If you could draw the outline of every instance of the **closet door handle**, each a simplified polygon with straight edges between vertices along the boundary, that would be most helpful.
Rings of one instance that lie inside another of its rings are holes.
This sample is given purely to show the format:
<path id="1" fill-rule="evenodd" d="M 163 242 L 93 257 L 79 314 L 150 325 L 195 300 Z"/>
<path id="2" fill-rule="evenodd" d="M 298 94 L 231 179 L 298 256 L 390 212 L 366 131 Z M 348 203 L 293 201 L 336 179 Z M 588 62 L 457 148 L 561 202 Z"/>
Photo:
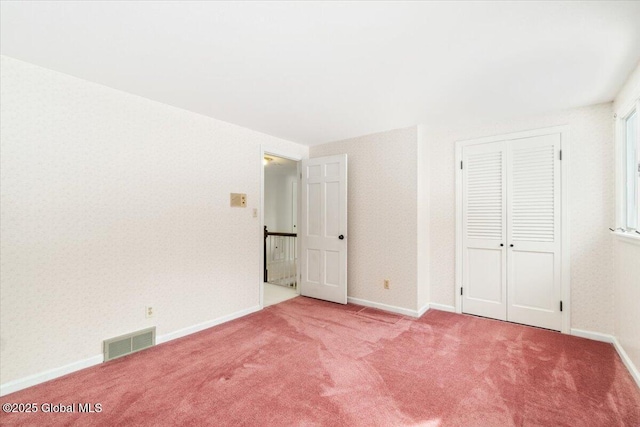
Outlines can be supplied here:
<path id="1" fill-rule="evenodd" d="M 344 237 L 343 235 L 339 235 L 338 237 L 341 241 L 342 239 L 343 241 Z"/>
<path id="2" fill-rule="evenodd" d="M 510 244 L 510 247 L 514 247 L 514 245 L 512 244 Z"/>
<path id="3" fill-rule="evenodd" d="M 501 243 L 500 246 L 503 247 L 504 245 L 505 244 Z"/>

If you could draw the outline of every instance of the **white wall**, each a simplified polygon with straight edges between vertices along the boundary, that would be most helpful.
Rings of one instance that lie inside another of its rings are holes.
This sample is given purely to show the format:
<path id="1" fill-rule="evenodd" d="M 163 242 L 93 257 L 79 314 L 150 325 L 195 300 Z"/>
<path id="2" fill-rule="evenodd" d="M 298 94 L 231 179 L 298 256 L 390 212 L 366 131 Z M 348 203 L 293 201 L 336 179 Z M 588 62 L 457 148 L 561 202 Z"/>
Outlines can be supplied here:
<path id="1" fill-rule="evenodd" d="M 430 148 L 430 236 L 431 302 L 451 306 L 455 305 L 455 141 L 560 125 L 570 125 L 571 153 L 567 160 L 570 168 L 571 276 L 571 327 L 610 334 L 614 332 L 613 249 L 608 229 L 614 222 L 614 149 L 612 112 L 610 103 L 602 104 L 541 115 L 491 122 L 475 123 L 471 120 L 447 126 L 426 126 L 427 138 Z"/>
<path id="2" fill-rule="evenodd" d="M 348 291 L 350 297 L 412 310 L 417 310 L 417 295 L 416 278 L 417 272 L 416 239 L 417 209 L 417 127 L 411 127 L 310 147 L 310 158 L 344 153 L 348 155 Z M 390 290 L 383 289 L 383 279 L 390 279 Z"/>
<path id="3" fill-rule="evenodd" d="M 640 241 L 632 241 L 613 237 L 615 254 L 615 313 L 614 318 L 615 336 L 635 366 L 636 370 L 640 370 Z"/>
<path id="4" fill-rule="evenodd" d="M 260 208 L 261 144 L 308 156 L 306 147 L 5 57 L 1 59 L 1 238 L 2 264 L 0 320 L 1 384 L 102 354 L 102 340 L 156 324 L 159 336 L 258 306 L 263 231 L 258 219 L 252 217 L 252 208 Z M 229 207 L 229 192 L 247 192 L 248 209 Z M 155 306 L 156 318 L 145 319 L 144 306 Z"/>
<path id="5" fill-rule="evenodd" d="M 297 179 L 297 174 L 295 170 L 288 170 L 284 172 L 272 172 L 266 166 L 264 177 L 265 181 L 264 184 L 264 220 L 270 232 L 297 232 L 293 227 L 293 184 Z"/>
<path id="6" fill-rule="evenodd" d="M 614 246 L 615 266 L 615 302 L 614 319 L 615 335 L 636 368 L 636 373 L 640 368 L 640 240 L 630 240 L 618 237 L 612 237 Z M 640 63 L 629 77 L 614 102 L 614 111 L 625 108 L 627 104 L 640 97 Z"/>
<path id="7" fill-rule="evenodd" d="M 421 311 L 425 310 L 429 306 L 430 300 L 430 263 L 431 259 L 430 252 L 430 189 L 429 175 L 430 171 L 429 164 L 429 143 L 427 139 L 427 132 L 424 125 L 419 125 L 417 129 L 417 224 L 416 228 L 417 248 L 417 309 Z"/>

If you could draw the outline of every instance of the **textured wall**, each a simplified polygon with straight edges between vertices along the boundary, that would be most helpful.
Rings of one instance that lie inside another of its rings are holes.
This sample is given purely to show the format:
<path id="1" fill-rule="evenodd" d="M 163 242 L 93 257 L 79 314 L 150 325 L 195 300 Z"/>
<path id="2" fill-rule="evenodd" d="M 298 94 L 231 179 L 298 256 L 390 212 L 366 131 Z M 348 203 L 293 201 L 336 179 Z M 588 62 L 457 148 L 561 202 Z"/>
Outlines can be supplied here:
<path id="1" fill-rule="evenodd" d="M 537 116 L 483 123 L 460 123 L 448 126 L 427 126 L 430 147 L 431 211 L 430 227 L 431 247 L 431 302 L 454 306 L 455 252 L 455 141 L 559 125 L 569 125 L 571 134 L 570 178 L 571 258 L 571 327 L 612 334 L 614 328 L 613 305 L 613 270 L 612 245 L 608 229 L 614 222 L 614 148 L 611 104 L 607 103 Z"/>
<path id="2" fill-rule="evenodd" d="M 419 125 L 417 129 L 417 223 L 416 231 L 417 245 L 417 309 L 420 310 L 427 306 L 430 302 L 430 235 L 429 224 L 430 226 L 430 197 L 429 192 L 430 188 L 429 175 L 429 144 L 426 138 L 425 125 Z"/>
<path id="3" fill-rule="evenodd" d="M 615 335 L 635 365 L 636 369 L 640 369 L 640 241 L 614 237 L 615 257 Z M 629 104 L 640 97 L 640 63 L 630 76 L 614 101 L 614 110 L 621 114 L 625 113 L 619 109 L 626 109 Z M 622 204 L 621 200 L 617 202 Z"/>
<path id="4" fill-rule="evenodd" d="M 640 370 L 640 241 L 634 241 L 611 237 L 614 239 L 616 272 L 615 277 L 616 282 L 615 315 L 615 334 L 620 343 L 635 365 Z"/>
<path id="5" fill-rule="evenodd" d="M 261 278 L 262 232 L 259 220 L 252 217 L 252 207 L 259 207 L 261 166 L 260 144 L 306 155 L 308 149 L 302 146 L 2 56 L 1 69 L 1 239 L 2 262 L 0 324 L 1 383 L 6 382 L 101 354 L 102 340 L 156 324 L 159 336 L 258 305 Z M 229 192 L 247 192 L 248 209 L 229 208 Z M 144 319 L 144 306 L 155 306 L 156 318 Z"/>
<path id="6" fill-rule="evenodd" d="M 348 154 L 348 296 L 414 310 L 417 304 L 416 277 L 417 273 L 416 238 L 417 204 L 417 127 L 411 127 L 310 147 L 310 158 L 343 153 Z M 391 284 L 389 291 L 383 288 L 383 279 L 389 279 Z"/>

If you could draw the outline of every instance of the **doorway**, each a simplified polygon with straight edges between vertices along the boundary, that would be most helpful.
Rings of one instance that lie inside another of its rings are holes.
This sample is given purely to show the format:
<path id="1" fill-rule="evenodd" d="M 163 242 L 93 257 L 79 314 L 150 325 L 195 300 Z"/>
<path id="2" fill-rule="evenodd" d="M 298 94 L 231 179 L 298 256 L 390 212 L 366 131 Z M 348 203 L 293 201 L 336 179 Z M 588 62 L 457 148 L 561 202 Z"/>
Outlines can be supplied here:
<path id="1" fill-rule="evenodd" d="M 285 301 L 299 295 L 298 276 L 298 182 L 299 170 L 298 161 L 265 152 L 263 159 L 264 180 L 263 195 L 263 227 L 264 233 L 263 256 L 263 306 L 265 307 Z"/>

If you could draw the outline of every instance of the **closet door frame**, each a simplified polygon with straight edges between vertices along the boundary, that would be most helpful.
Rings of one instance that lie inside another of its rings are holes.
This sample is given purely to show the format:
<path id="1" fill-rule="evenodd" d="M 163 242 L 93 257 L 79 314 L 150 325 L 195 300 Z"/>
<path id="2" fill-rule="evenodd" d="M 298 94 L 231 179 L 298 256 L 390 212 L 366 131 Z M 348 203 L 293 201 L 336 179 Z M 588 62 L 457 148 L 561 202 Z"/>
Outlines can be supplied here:
<path id="1" fill-rule="evenodd" d="M 569 125 L 551 127 L 498 135 L 473 139 L 456 141 L 455 150 L 456 209 L 455 290 L 455 313 L 462 313 L 462 300 L 461 296 L 463 279 L 463 235 L 462 231 L 463 193 L 462 170 L 463 148 L 468 146 L 503 141 L 554 134 L 560 134 L 561 140 L 560 144 L 562 156 L 561 167 L 561 260 L 562 264 L 561 273 L 561 291 L 563 307 L 562 314 L 562 333 L 570 334 L 571 330 L 570 276 L 570 230 L 569 181 L 570 139 Z"/>

